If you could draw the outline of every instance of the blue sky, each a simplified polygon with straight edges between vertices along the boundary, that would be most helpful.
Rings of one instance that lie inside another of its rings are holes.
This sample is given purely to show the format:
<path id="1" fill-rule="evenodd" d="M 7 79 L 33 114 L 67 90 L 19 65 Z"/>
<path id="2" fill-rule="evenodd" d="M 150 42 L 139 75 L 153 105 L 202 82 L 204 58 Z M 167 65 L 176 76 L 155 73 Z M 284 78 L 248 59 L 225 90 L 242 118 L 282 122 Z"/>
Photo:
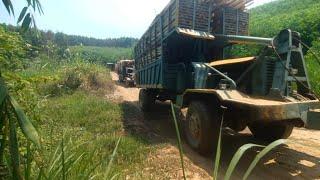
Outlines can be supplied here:
<path id="1" fill-rule="evenodd" d="M 55 32 L 63 32 L 68 34 L 81 35 L 99 38 L 108 38 L 123 37 L 123 36 L 139 38 L 144 32 L 157 14 L 165 7 L 169 0 L 41 0 L 45 15 L 36 15 L 36 22 L 39 29 L 47 30 L 51 30 Z M 9 23 L 15 25 L 18 14 L 24 6 L 26 0 L 12 0 L 15 7 L 16 17 L 9 16 L 1 2 L 0 3 L 0 22 Z M 255 0 L 254 6 L 256 6 L 273 0 Z"/>

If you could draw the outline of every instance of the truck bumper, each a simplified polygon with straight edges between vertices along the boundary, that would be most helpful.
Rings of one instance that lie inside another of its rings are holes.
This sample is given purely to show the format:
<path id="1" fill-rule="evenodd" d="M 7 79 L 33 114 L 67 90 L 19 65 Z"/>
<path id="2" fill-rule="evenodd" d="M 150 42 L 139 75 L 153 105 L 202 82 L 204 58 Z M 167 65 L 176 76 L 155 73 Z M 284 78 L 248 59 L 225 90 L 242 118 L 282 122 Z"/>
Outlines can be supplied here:
<path id="1" fill-rule="evenodd" d="M 249 117 L 249 121 L 274 121 L 290 121 L 295 122 L 295 125 L 299 127 L 305 127 L 309 129 L 320 129 L 320 104 L 319 100 L 302 101 L 288 102 L 283 102 L 275 100 L 261 99 L 254 97 L 248 96 L 238 92 L 223 92 L 223 95 L 220 96 L 222 101 L 233 106 L 237 106 L 241 109 L 243 109 L 247 112 Z"/>
<path id="2" fill-rule="evenodd" d="M 290 103 L 279 105 L 268 105 L 258 104 L 254 106 L 247 106 L 244 104 L 242 104 L 242 108 L 246 108 L 249 115 L 251 121 L 257 120 L 264 121 L 288 121 L 292 120 L 296 126 L 305 127 L 309 129 L 320 129 L 320 111 L 319 102 L 301 102 L 297 103 Z"/>
<path id="3" fill-rule="evenodd" d="M 184 95 L 185 97 L 188 93 L 205 94 L 213 94 L 220 99 L 220 102 L 227 107 L 230 107 L 231 113 L 235 119 L 236 118 L 244 117 L 248 123 L 255 121 L 263 121 L 267 122 L 278 121 L 283 121 L 294 122 L 294 125 L 298 127 L 305 127 L 309 129 L 320 129 L 320 101 L 318 100 L 301 101 L 285 102 L 282 101 L 251 96 L 244 94 L 236 90 L 222 90 L 202 89 L 192 90 L 187 90 Z M 239 109 L 239 116 L 237 113 Z"/>

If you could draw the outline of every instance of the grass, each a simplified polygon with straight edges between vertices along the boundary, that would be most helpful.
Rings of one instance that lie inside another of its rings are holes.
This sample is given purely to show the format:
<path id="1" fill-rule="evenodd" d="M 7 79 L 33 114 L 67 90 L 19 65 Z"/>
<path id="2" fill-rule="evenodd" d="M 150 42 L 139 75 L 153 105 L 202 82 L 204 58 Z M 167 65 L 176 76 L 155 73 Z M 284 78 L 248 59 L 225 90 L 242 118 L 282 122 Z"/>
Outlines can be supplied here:
<path id="1" fill-rule="evenodd" d="M 319 85 L 320 79 L 320 74 L 319 67 L 320 69 L 320 64 L 319 64 L 315 61 L 310 60 L 308 61 L 307 62 L 307 66 L 308 74 L 309 76 L 312 89 L 319 97 L 320 93 L 320 83 Z"/>
<path id="2" fill-rule="evenodd" d="M 178 144 L 179 148 L 180 160 L 182 168 L 183 174 L 183 176 L 184 180 L 186 180 L 185 170 L 184 166 L 183 155 L 183 151 L 182 147 L 181 138 L 180 134 L 177 120 L 176 115 L 174 110 L 174 106 L 172 102 L 171 103 L 171 108 L 172 114 L 174 121 L 175 129 L 176 131 Z"/>
<path id="3" fill-rule="evenodd" d="M 27 69 L 16 74 L 5 74 L 9 85 L 10 90 L 15 92 L 14 94 L 29 116 L 39 133 L 41 138 L 42 149 L 37 149 L 34 145 L 30 145 L 22 136 L 19 136 L 20 149 L 21 169 L 26 179 L 109 179 L 113 178 L 120 179 L 125 179 L 127 174 L 135 174 L 139 167 L 143 167 L 145 156 L 151 149 L 147 140 L 143 137 L 128 135 L 125 131 L 123 125 L 124 111 L 120 104 L 108 101 L 105 97 L 106 94 L 113 92 L 113 83 L 108 70 L 103 66 L 78 60 L 70 62 L 58 62 L 52 59 L 41 59 L 33 61 Z M 8 164 L 12 163 L 8 158 Z"/>
<path id="4" fill-rule="evenodd" d="M 320 84 L 319 86 L 320 78 L 320 70 L 319 72 L 320 64 L 320 40 L 318 40 L 313 42 L 313 45 L 311 49 L 307 49 L 309 50 L 305 58 L 306 58 L 306 62 L 308 74 L 310 79 L 310 81 L 312 88 L 319 97 L 320 93 Z"/>
<path id="5" fill-rule="evenodd" d="M 79 91 L 71 95 L 65 95 L 48 99 L 47 103 L 42 109 L 47 117 L 39 125 L 40 134 L 43 138 L 45 146 L 49 151 L 44 152 L 45 157 L 49 157 L 55 147 L 59 144 L 64 133 L 67 135 L 71 142 L 73 142 L 72 147 L 81 146 L 74 153 L 79 155 L 93 153 L 92 157 L 82 161 L 79 166 L 87 165 L 87 169 L 95 167 L 95 163 L 105 159 L 100 165 L 98 165 L 92 174 L 98 179 L 116 175 L 120 178 L 125 177 L 124 170 L 127 170 L 127 173 L 136 166 L 142 163 L 145 158 L 143 154 L 148 153 L 149 148 L 146 142 L 143 138 L 137 138 L 127 135 L 123 132 L 122 119 L 123 113 L 119 105 L 107 101 L 95 95 L 91 95 L 83 91 Z M 74 179 L 79 178 L 77 171 L 80 167 L 73 167 L 69 173 L 68 179 Z M 107 164 L 110 154 L 114 159 L 112 166 Z M 114 150 L 120 136 L 121 137 L 116 156 Z M 51 162 L 47 158 L 44 162 Z M 108 166 L 108 174 L 105 173 Z M 83 147 L 81 144 L 85 144 Z"/>

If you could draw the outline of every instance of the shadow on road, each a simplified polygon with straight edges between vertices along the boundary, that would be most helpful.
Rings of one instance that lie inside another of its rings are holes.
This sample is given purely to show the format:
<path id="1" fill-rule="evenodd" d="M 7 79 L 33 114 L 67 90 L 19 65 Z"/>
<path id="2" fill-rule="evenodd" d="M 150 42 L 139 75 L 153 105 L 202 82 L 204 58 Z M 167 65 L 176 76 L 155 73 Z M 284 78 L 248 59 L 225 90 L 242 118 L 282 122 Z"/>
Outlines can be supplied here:
<path id="1" fill-rule="evenodd" d="M 307 154 L 291 149 L 284 145 L 285 146 L 278 147 L 261 160 L 254 170 L 250 178 L 253 179 L 314 179 L 320 178 L 320 158 L 311 156 Z M 147 138 L 149 144 L 160 143 L 170 143 L 176 147 L 176 135 L 172 117 L 171 114 L 170 104 L 166 103 L 158 103 L 153 113 L 143 114 L 137 106 L 137 102 L 125 102 L 121 104 L 124 113 L 123 120 L 125 131 L 133 136 Z M 254 139 L 249 131 L 241 133 L 235 133 L 229 130 L 225 130 L 222 139 L 222 155 L 219 179 L 223 177 L 233 156 L 242 145 L 250 143 L 267 145 L 265 143 Z M 192 150 L 189 146 L 184 143 L 183 150 L 185 154 L 194 164 L 208 172 L 211 175 L 213 171 L 214 154 L 208 157 L 201 156 Z M 247 152 L 241 160 L 237 167 L 232 179 L 241 179 L 252 161 L 261 149 L 252 149 Z"/>

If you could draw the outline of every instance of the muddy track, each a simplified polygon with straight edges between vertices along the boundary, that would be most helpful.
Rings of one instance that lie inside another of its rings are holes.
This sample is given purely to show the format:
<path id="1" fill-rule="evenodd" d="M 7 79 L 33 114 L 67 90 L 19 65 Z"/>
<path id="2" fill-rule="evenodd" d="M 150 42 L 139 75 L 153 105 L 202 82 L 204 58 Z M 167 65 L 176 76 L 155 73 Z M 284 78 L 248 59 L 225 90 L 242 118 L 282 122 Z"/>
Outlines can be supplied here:
<path id="1" fill-rule="evenodd" d="M 162 144 L 156 151 L 148 155 L 146 164 L 143 170 L 144 178 L 155 179 L 182 179 L 182 172 L 180 167 L 179 152 L 176 145 L 175 132 L 171 116 L 170 105 L 167 103 L 158 103 L 156 111 L 149 114 L 143 114 L 139 109 L 137 105 L 139 89 L 135 88 L 126 88 L 116 83 L 116 89 L 113 96 L 119 97 L 119 101 L 124 109 L 124 125 L 125 129 L 128 133 L 144 135 L 151 139 L 150 142 L 155 145 Z M 278 147 L 261 160 L 254 170 L 249 179 L 320 179 L 320 131 L 314 131 L 296 128 L 290 138 L 291 142 L 289 145 Z M 212 179 L 214 155 L 207 157 L 201 156 L 191 149 L 184 143 L 183 145 L 187 179 Z M 240 133 L 236 133 L 225 131 L 223 137 L 222 155 L 219 179 L 222 179 L 224 174 L 233 155 L 237 150 L 241 146 L 248 143 L 264 144 L 264 142 L 259 142 L 253 138 L 248 129 Z M 236 170 L 233 174 L 232 179 L 241 179 L 254 158 L 261 149 L 252 149 L 246 153 L 236 168 Z M 112 72 L 113 81 L 117 81 L 117 75 Z"/>

